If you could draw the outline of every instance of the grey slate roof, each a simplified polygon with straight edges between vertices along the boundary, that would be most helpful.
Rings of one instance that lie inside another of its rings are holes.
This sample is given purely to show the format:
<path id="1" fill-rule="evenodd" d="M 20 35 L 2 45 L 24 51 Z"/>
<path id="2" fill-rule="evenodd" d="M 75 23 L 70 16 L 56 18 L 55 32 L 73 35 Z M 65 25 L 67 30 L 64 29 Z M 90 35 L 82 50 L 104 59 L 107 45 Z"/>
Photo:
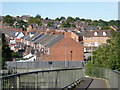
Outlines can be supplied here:
<path id="1" fill-rule="evenodd" d="M 55 38 L 57 36 L 53 35 L 51 35 L 47 38 L 45 38 L 47 39 L 40 43 L 43 45 L 49 42 Z"/>
<path id="2" fill-rule="evenodd" d="M 41 38 L 43 39 L 38 42 L 41 44 L 46 40 L 46 39 L 50 37 L 50 34 L 45 34 L 47 35 L 43 38 Z"/>
<path id="3" fill-rule="evenodd" d="M 64 38 L 64 35 L 62 34 L 58 36 L 54 39 L 45 45 L 46 47 L 50 47 Z"/>
<path id="4" fill-rule="evenodd" d="M 25 40 L 30 37 L 30 35 L 26 35 L 21 38 Z"/>
<path id="5" fill-rule="evenodd" d="M 49 36 L 49 34 L 46 34 L 40 38 L 33 43 L 37 43 L 37 44 L 44 40 L 45 38 Z"/>
<path id="6" fill-rule="evenodd" d="M 36 33 L 35 35 L 27 39 L 27 41 L 31 41 L 39 35 L 39 33 Z"/>
<path id="7" fill-rule="evenodd" d="M 2 33 L 3 33 L 9 36 L 14 36 L 14 35 L 16 31 L 14 31 L 6 29 L 1 29 Z"/>

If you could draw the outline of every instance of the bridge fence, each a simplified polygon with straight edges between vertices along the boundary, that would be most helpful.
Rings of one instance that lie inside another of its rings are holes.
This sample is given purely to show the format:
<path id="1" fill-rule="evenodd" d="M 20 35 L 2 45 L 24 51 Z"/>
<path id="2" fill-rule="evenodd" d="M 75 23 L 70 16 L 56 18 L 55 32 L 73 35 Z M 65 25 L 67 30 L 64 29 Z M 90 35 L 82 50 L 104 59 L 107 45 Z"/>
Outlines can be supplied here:
<path id="1" fill-rule="evenodd" d="M 85 74 L 91 77 L 102 78 L 106 80 L 109 88 L 116 88 L 120 90 L 120 72 L 105 68 L 95 67 L 86 67 L 85 70 Z"/>
<path id="2" fill-rule="evenodd" d="M 37 71 L 25 73 L 15 74 L 6 76 L 2 76 L 2 81 L 1 79 L 2 87 L 3 89 L 16 88 L 61 88 L 65 87 L 70 84 L 83 77 L 84 77 L 83 69 L 81 68 L 74 68 L 70 69 L 71 68 L 67 69 L 61 69 L 51 70 Z"/>
<path id="3" fill-rule="evenodd" d="M 0 77 L 0 82 L 2 86 L 3 89 L 16 88 L 61 88 L 65 87 L 87 75 L 88 76 L 93 77 L 106 79 L 107 83 L 109 86 L 109 88 L 116 88 L 120 90 L 120 72 L 114 71 L 109 69 L 96 67 L 90 68 L 92 67 L 85 67 L 84 69 L 82 68 L 68 68 L 60 69 L 50 70 L 38 71 L 22 73 L 9 75 L 8 76 L 4 76 Z"/>

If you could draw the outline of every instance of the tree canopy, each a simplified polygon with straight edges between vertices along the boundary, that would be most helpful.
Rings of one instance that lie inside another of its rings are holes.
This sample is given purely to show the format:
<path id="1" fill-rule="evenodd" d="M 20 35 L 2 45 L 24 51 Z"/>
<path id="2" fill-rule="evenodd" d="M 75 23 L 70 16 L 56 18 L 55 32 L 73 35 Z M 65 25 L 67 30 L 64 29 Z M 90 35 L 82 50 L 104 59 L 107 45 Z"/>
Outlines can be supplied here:
<path id="1" fill-rule="evenodd" d="M 5 66 L 5 62 L 8 61 L 12 61 L 13 58 L 18 57 L 19 57 L 19 54 L 15 52 L 14 52 L 11 50 L 10 49 L 8 44 L 5 38 L 5 34 L 3 32 L 2 34 L 2 68 L 6 68 L 3 66 Z M 8 59 L 8 57 L 9 57 L 9 58 Z"/>
<path id="2" fill-rule="evenodd" d="M 2 22 L 9 24 L 11 26 L 12 26 L 14 22 L 13 18 L 9 15 L 7 15 L 4 17 L 4 21 Z"/>
<path id="3" fill-rule="evenodd" d="M 37 15 L 36 17 L 30 17 L 28 21 L 29 24 L 36 24 L 41 26 L 42 24 L 41 20 L 41 16 Z"/>
<path id="4" fill-rule="evenodd" d="M 91 60 L 88 64 L 88 66 L 95 67 L 102 67 L 109 68 L 113 70 L 117 70 L 120 71 L 120 32 L 111 30 L 111 32 L 112 36 L 110 40 L 107 40 L 108 44 L 104 44 L 100 46 L 99 47 L 96 51 L 93 51 L 92 56 L 92 62 Z"/>
<path id="5" fill-rule="evenodd" d="M 24 20 L 18 20 L 16 24 L 14 26 L 17 28 L 19 28 L 25 31 L 28 26 L 28 23 L 23 21 Z"/>

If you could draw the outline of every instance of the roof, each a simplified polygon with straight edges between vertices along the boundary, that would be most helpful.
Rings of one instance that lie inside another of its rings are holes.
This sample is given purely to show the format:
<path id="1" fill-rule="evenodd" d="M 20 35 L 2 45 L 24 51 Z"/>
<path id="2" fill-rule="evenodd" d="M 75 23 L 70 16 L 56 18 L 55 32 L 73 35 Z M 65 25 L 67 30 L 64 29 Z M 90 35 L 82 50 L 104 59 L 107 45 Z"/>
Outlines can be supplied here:
<path id="1" fill-rule="evenodd" d="M 59 35 L 44 46 L 49 47 L 50 47 L 58 42 L 64 38 L 64 35 L 62 34 L 60 35 Z"/>
<path id="2" fill-rule="evenodd" d="M 50 34 L 46 34 L 42 39 L 40 39 L 38 43 L 40 43 L 40 44 L 46 40 L 46 39 L 50 37 Z"/>
<path id="3" fill-rule="evenodd" d="M 44 45 L 46 44 L 55 38 L 57 37 L 54 35 L 50 35 L 50 36 L 40 44 Z"/>
<path id="4" fill-rule="evenodd" d="M 36 37 L 32 39 L 32 42 L 34 42 L 38 39 L 44 35 L 44 33 L 37 35 Z"/>
<path id="5" fill-rule="evenodd" d="M 96 26 L 89 26 L 84 29 L 88 30 L 97 30 L 99 28 Z"/>
<path id="6" fill-rule="evenodd" d="M 26 39 L 25 40 L 31 36 L 29 34 L 24 36 L 23 35 L 22 39 Z"/>
<path id="7" fill-rule="evenodd" d="M 13 35 L 17 32 L 15 31 L 5 29 L 1 29 L 2 33 L 3 33 L 9 36 L 15 36 Z"/>
<path id="8" fill-rule="evenodd" d="M 46 34 L 44 35 L 33 43 L 37 43 L 37 44 L 41 42 L 47 37 L 50 35 L 48 34 Z"/>
<path id="9" fill-rule="evenodd" d="M 78 36 L 81 36 L 81 34 L 75 31 L 71 31 L 74 33 Z"/>
<path id="10" fill-rule="evenodd" d="M 31 41 L 33 39 L 37 36 L 39 35 L 39 33 L 35 33 L 37 34 L 33 34 L 35 35 L 27 39 L 27 41 Z"/>
<path id="11" fill-rule="evenodd" d="M 111 37 L 111 35 L 110 30 L 97 30 L 91 31 L 87 30 L 84 36 L 87 37 Z M 104 36 L 103 34 L 105 31 L 106 35 Z M 97 34 L 98 35 L 95 35 L 95 31 Z"/>

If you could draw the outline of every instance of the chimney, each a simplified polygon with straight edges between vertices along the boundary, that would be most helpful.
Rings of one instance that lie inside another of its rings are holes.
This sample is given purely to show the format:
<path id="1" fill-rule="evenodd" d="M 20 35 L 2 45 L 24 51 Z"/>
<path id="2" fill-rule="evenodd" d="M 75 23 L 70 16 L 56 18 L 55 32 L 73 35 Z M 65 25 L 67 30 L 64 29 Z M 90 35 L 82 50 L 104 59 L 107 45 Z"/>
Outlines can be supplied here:
<path id="1" fill-rule="evenodd" d="M 64 32 L 64 38 L 71 38 L 71 32 Z"/>

